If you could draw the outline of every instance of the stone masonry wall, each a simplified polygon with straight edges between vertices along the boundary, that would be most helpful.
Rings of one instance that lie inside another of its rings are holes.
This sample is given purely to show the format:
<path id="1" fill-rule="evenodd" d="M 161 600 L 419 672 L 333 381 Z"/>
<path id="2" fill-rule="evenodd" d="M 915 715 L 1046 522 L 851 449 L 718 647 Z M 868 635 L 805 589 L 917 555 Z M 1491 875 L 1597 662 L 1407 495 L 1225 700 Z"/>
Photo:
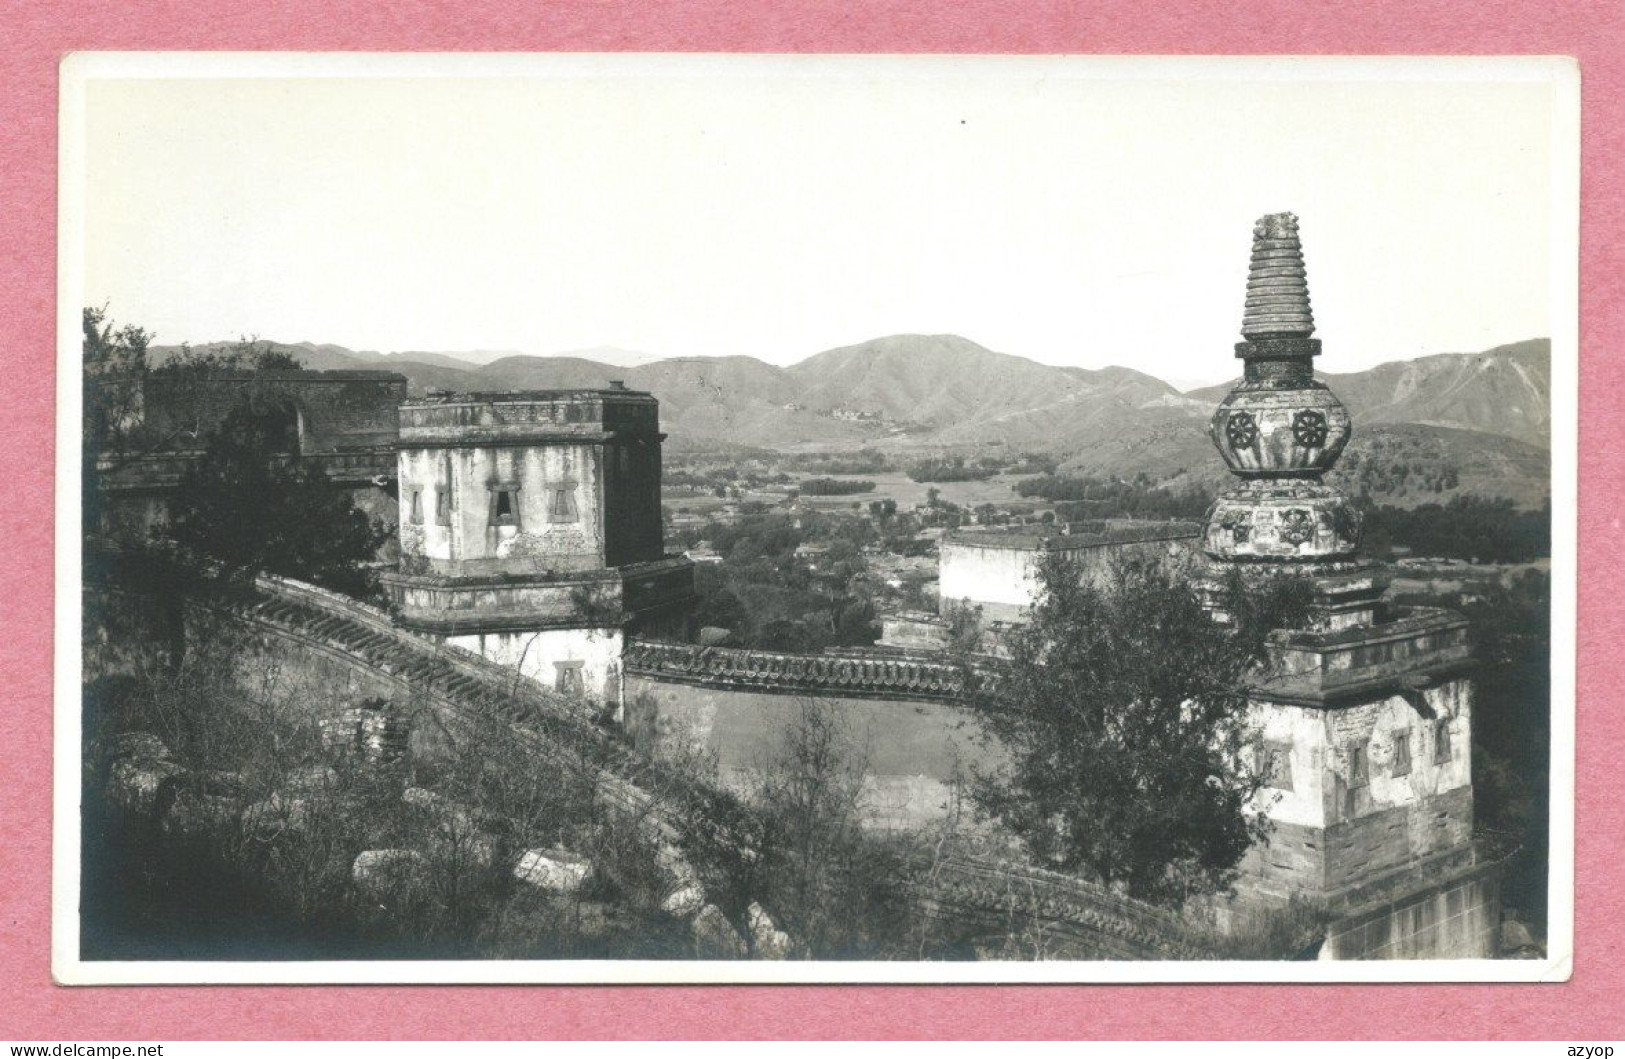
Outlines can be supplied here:
<path id="1" fill-rule="evenodd" d="M 922 699 L 891 700 L 839 694 L 833 690 L 815 693 L 678 683 L 630 670 L 626 675 L 625 724 L 636 745 L 650 752 L 670 752 L 684 746 L 715 754 L 725 781 L 739 789 L 750 789 L 757 774 L 773 760 L 786 735 L 799 720 L 803 703 L 812 700 L 829 710 L 867 762 L 866 809 L 871 825 L 881 828 L 908 828 L 939 820 L 949 812 L 957 779 L 968 776 L 973 766 L 988 769 L 1003 757 L 978 739 L 978 726 L 968 711 L 954 705 Z"/>
<path id="2" fill-rule="evenodd" d="M 1468 844 L 1471 838 L 1472 816 L 1472 794 L 1470 786 L 1449 790 L 1413 803 L 1362 816 L 1330 826 L 1325 833 L 1326 886 L 1334 891 Z"/>
<path id="3" fill-rule="evenodd" d="M 1497 954 L 1500 908 L 1498 878 L 1492 869 L 1467 874 L 1437 888 L 1414 894 L 1334 923 L 1321 950 L 1321 959 L 1421 959 L 1492 958 Z"/>

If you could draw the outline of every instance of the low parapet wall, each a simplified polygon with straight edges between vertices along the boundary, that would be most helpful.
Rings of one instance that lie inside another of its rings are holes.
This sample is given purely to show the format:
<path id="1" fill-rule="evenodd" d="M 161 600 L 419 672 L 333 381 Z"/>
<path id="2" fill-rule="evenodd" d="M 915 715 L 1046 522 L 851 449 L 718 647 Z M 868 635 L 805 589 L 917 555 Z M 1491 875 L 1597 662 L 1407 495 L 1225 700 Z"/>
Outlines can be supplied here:
<path id="1" fill-rule="evenodd" d="M 1406 608 L 1397 618 L 1379 624 L 1326 631 L 1303 630 L 1277 631 L 1269 639 L 1273 674 L 1255 689 L 1260 698 L 1303 705 L 1329 705 L 1352 699 L 1368 699 L 1426 685 L 1435 685 L 1469 667 L 1474 659 L 1468 622 L 1458 614 L 1441 608 Z"/>
<path id="2" fill-rule="evenodd" d="M 963 686 L 963 675 L 955 664 L 900 657 L 894 658 L 865 653 L 794 654 L 645 641 L 629 641 L 625 656 L 625 670 L 656 680 L 725 688 L 770 690 L 779 692 L 934 701 L 956 701 Z"/>
<path id="3" fill-rule="evenodd" d="M 1100 884 L 1055 873 L 995 856 L 965 858 L 949 855 L 914 889 L 923 911 L 970 945 L 980 959 L 1194 960 L 1219 958 L 1207 936 L 1182 915 L 1129 898 Z M 1021 923 L 1019 932 L 1010 930 L 1013 923 Z"/>

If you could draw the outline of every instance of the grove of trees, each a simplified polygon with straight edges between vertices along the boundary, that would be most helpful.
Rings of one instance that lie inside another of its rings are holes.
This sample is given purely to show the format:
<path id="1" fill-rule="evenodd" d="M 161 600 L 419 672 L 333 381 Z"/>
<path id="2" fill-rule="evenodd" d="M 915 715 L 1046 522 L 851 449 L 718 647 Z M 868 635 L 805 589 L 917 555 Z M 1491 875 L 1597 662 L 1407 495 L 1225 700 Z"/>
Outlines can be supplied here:
<path id="1" fill-rule="evenodd" d="M 867 567 L 861 548 L 879 538 L 877 530 L 884 520 L 806 514 L 798 519 L 781 513 L 757 512 L 731 523 L 713 522 L 701 532 L 724 561 L 720 566 L 700 566 L 696 572 L 696 625 L 729 629 L 733 645 L 773 650 L 818 652 L 831 645 L 871 645 L 878 635 L 875 599 L 864 577 Z M 814 559 L 797 552 L 804 543 L 821 544 L 821 553 Z"/>
<path id="2" fill-rule="evenodd" d="M 875 488 L 875 482 L 866 480 L 847 480 L 824 477 L 807 478 L 798 484 L 799 491 L 805 496 L 841 496 L 872 492 Z"/>
<path id="3" fill-rule="evenodd" d="M 1108 479 L 1089 476 L 1048 474 L 1021 481 L 1014 486 L 1018 495 L 1056 501 L 1058 513 L 1069 520 L 1110 517 L 1199 520 L 1205 517 L 1214 500 L 1213 494 L 1195 485 L 1178 491 L 1154 484 L 1145 474 L 1130 480 Z"/>
<path id="4" fill-rule="evenodd" d="M 1539 510 L 1523 510 L 1506 498 L 1456 495 L 1443 504 L 1431 503 L 1408 509 L 1384 505 L 1364 505 L 1363 547 L 1368 555 L 1385 558 L 1397 547 L 1408 548 L 1413 555 L 1483 562 L 1518 563 L 1551 555 L 1551 511 L 1549 503 Z"/>
<path id="5" fill-rule="evenodd" d="M 970 460 L 963 456 L 943 456 L 918 460 L 906 466 L 906 474 L 916 482 L 951 482 L 984 480 L 999 474 L 1004 464 L 1003 460 L 986 457 Z"/>

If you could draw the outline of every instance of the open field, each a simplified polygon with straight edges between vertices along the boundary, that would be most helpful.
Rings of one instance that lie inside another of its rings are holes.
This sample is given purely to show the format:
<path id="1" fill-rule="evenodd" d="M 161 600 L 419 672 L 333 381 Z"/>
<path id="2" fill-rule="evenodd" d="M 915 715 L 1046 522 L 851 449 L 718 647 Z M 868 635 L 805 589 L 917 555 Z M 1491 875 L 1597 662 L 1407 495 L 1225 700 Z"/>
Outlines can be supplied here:
<path id="1" fill-rule="evenodd" d="M 841 496 L 806 498 L 822 507 L 825 500 L 838 507 L 849 507 L 853 501 L 866 503 L 875 500 L 894 499 L 899 509 L 906 510 L 926 503 L 928 491 L 934 487 L 938 490 L 943 501 L 973 508 L 986 503 L 1002 504 L 1024 500 L 1014 492 L 1013 485 L 1025 476 L 1000 475 L 984 481 L 925 483 L 916 482 L 900 471 L 880 473 L 851 475 L 796 474 L 797 481 L 809 478 L 827 478 L 838 481 L 871 481 L 875 483 L 874 491 Z"/>

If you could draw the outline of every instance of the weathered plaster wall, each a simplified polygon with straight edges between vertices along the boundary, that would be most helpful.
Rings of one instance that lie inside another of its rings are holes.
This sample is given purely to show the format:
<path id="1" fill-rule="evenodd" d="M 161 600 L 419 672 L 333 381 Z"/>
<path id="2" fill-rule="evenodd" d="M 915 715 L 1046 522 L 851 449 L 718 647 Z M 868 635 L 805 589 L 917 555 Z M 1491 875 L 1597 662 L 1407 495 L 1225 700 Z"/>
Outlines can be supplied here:
<path id="1" fill-rule="evenodd" d="M 882 620 L 882 635 L 878 643 L 882 646 L 905 650 L 932 652 L 942 651 L 948 646 L 951 628 L 950 622 L 932 615 L 910 613 L 886 616 Z"/>
<path id="2" fill-rule="evenodd" d="M 1257 804 L 1268 813 L 1275 830 L 1268 842 L 1250 853 L 1243 870 L 1250 884 L 1263 891 L 1282 894 L 1296 890 L 1331 893 L 1359 885 L 1382 874 L 1470 843 L 1472 822 L 1471 761 L 1471 681 L 1458 678 L 1428 689 L 1338 708 L 1306 707 L 1273 703 L 1253 703 L 1251 721 L 1260 734 L 1262 752 L 1285 755 L 1285 771 L 1278 765 Z"/>
<path id="3" fill-rule="evenodd" d="M 1028 549 L 959 544 L 945 539 L 940 545 L 939 570 L 939 595 L 945 606 L 950 602 L 983 606 L 989 614 L 994 607 L 1018 612 L 1030 605 L 1036 590 L 1035 567 L 1039 553 Z"/>
<path id="4" fill-rule="evenodd" d="M 558 443 L 525 447 L 455 448 L 401 448 L 399 461 L 403 554 L 423 557 L 434 572 L 467 575 L 594 569 L 605 565 L 601 486 L 601 451 L 591 443 Z M 516 488 L 517 514 L 512 525 L 493 525 L 495 492 L 499 487 Z M 562 519 L 553 513 L 557 490 L 568 489 L 574 518 Z M 449 511 L 440 515 L 441 491 L 449 492 Z"/>
<path id="5" fill-rule="evenodd" d="M 512 667 L 546 687 L 566 693 L 577 692 L 598 701 L 613 703 L 620 702 L 622 634 L 619 628 L 588 629 L 578 628 L 561 628 L 536 631 L 488 633 L 448 637 L 446 642 L 473 652 L 501 665 Z"/>
<path id="6" fill-rule="evenodd" d="M 982 608 L 985 620 L 1016 620 L 1031 606 L 1038 593 L 1037 569 L 1045 550 L 1015 534 L 1007 544 L 993 540 L 1000 535 L 991 533 L 970 539 L 944 538 L 939 547 L 939 597 L 944 608 L 967 603 Z M 1080 536 L 1076 547 L 1066 546 L 1067 537 L 1052 537 L 1053 550 L 1061 551 L 1080 566 L 1085 580 L 1102 580 L 1119 560 L 1180 560 L 1189 554 L 1196 535 L 1192 534 L 1151 540 L 1093 543 Z"/>
<path id="7" fill-rule="evenodd" d="M 682 745 L 714 753 L 725 779 L 747 790 L 753 783 L 753 776 L 773 761 L 809 698 L 831 711 L 860 755 L 867 759 L 866 810 L 874 827 L 911 828 L 943 818 L 949 810 L 957 779 L 968 779 L 972 766 L 989 769 L 1003 760 L 1002 752 L 982 745 L 976 720 L 962 708 L 939 702 L 859 698 L 830 693 L 802 694 L 668 682 L 631 672 L 626 677 L 626 725 L 639 749 L 668 752 Z"/>
<path id="8" fill-rule="evenodd" d="M 1264 806 L 1274 820 L 1320 827 L 1351 818 L 1411 804 L 1470 784 L 1471 681 L 1460 678 L 1424 690 L 1336 708 L 1258 702 L 1252 705 L 1250 723 L 1258 731 L 1265 746 L 1289 751 L 1290 773 L 1282 779 L 1291 786 L 1269 786 Z M 1440 723 L 1448 729 L 1448 756 L 1439 761 Z M 1406 765 L 1398 762 L 1402 743 L 1407 743 Z"/>

